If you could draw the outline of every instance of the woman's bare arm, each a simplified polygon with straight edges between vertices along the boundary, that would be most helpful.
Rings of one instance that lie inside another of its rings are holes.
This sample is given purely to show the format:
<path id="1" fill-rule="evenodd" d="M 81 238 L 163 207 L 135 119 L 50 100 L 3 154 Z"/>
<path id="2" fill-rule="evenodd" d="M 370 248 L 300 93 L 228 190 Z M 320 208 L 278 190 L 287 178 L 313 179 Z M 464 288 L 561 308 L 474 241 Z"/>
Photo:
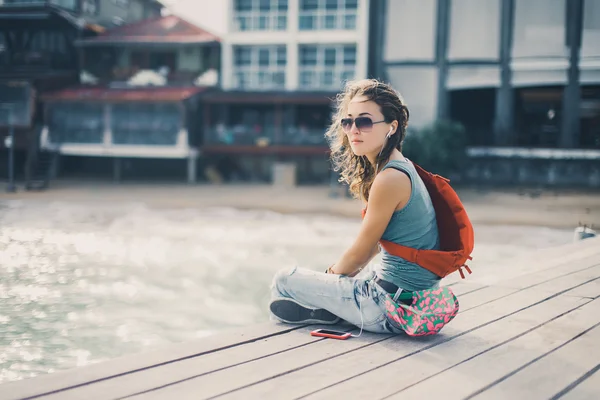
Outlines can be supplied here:
<path id="1" fill-rule="evenodd" d="M 358 235 L 354 242 L 341 258 L 331 269 L 333 273 L 353 276 L 365 265 L 373 258 L 373 251 L 384 232 L 394 211 L 400 206 L 404 206 L 410 197 L 411 189 L 411 182 L 407 175 L 394 169 L 386 169 L 377 176 L 371 188 L 369 204 Z"/>

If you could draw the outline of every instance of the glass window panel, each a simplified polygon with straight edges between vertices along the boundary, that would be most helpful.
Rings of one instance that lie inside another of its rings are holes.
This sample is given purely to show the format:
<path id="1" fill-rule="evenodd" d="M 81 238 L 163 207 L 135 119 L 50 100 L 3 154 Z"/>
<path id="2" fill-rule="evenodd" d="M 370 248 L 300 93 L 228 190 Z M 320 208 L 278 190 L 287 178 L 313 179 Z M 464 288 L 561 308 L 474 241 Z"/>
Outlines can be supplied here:
<path id="1" fill-rule="evenodd" d="M 80 143 L 99 144 L 103 142 L 104 120 L 104 110 L 102 105 L 97 104 L 75 103 L 63 103 L 52 105 L 49 109 L 49 129 L 52 142 L 61 143 Z"/>
<path id="2" fill-rule="evenodd" d="M 355 73 L 353 69 L 351 70 L 344 70 L 343 74 L 342 72 L 341 78 L 342 82 L 348 81 L 354 79 L 355 77 Z"/>
<path id="3" fill-rule="evenodd" d="M 346 15 L 344 18 L 344 29 L 351 30 L 357 29 L 356 28 L 356 15 L 354 14 L 350 15 Z"/>
<path id="4" fill-rule="evenodd" d="M 300 52 L 301 65 L 316 65 L 317 55 L 317 50 L 316 46 L 302 46 Z"/>
<path id="5" fill-rule="evenodd" d="M 239 47 L 235 48 L 235 64 L 238 65 L 250 65 L 251 63 L 251 49 L 247 47 Z"/>
<path id="6" fill-rule="evenodd" d="M 166 104 L 156 103 L 142 104 L 138 103 L 136 104 L 118 104 L 112 105 L 111 118 L 111 127 L 113 135 L 113 143 L 118 144 L 139 144 L 162 145 L 175 145 L 181 121 L 180 112 L 176 104 Z"/>
<path id="7" fill-rule="evenodd" d="M 384 57 L 386 61 L 417 60 L 431 61 L 435 59 L 436 18 L 437 0 L 395 0 L 387 2 L 388 6 L 386 17 L 386 24 Z"/>
<path id="8" fill-rule="evenodd" d="M 387 68 L 387 73 L 389 80 L 393 87 L 397 89 L 403 97 L 410 111 L 410 117 L 409 126 L 418 128 L 435 120 L 437 112 L 437 85 L 438 73 L 436 67 L 415 67 L 398 66 Z"/>
<path id="9" fill-rule="evenodd" d="M 584 3 L 584 16 L 583 21 L 582 44 L 581 53 L 582 57 L 600 57 L 600 0 L 586 0 Z"/>
<path id="10" fill-rule="evenodd" d="M 300 9 L 304 11 L 307 11 L 314 10 L 318 9 L 318 0 L 301 0 L 300 3 Z"/>
<path id="11" fill-rule="evenodd" d="M 283 11 L 287 11 L 288 7 L 288 0 L 279 0 L 278 3 L 278 10 Z"/>
<path id="12" fill-rule="evenodd" d="M 324 17 L 324 21 L 323 25 L 325 29 L 335 29 L 336 27 L 336 19 L 337 21 L 336 15 L 325 15 Z"/>
<path id="13" fill-rule="evenodd" d="M 304 16 L 300 16 L 299 23 L 299 29 L 302 30 L 311 30 L 315 28 L 315 25 L 316 17 L 312 15 L 302 15 Z"/>
<path id="14" fill-rule="evenodd" d="M 336 53 L 337 53 L 335 48 L 326 48 L 324 52 L 325 60 L 325 65 L 330 66 L 335 65 L 336 63 Z"/>
<path id="15" fill-rule="evenodd" d="M 282 46 L 279 46 L 277 49 L 277 56 L 276 54 L 277 60 L 277 65 L 286 65 L 287 61 L 287 51 L 286 47 Z"/>
<path id="16" fill-rule="evenodd" d="M 237 17 L 238 25 L 238 29 L 242 31 L 245 31 L 250 29 L 250 18 L 248 17 Z"/>
<path id="17" fill-rule="evenodd" d="M 452 0 L 451 7 L 450 36 L 448 54 L 448 59 L 498 59 L 499 55 L 501 0 Z"/>
<path id="18" fill-rule="evenodd" d="M 276 29 L 279 30 L 286 30 L 287 28 L 287 17 L 285 16 L 278 16 L 277 18 L 277 22 Z"/>
<path id="19" fill-rule="evenodd" d="M 328 70 L 323 72 L 323 85 L 328 86 L 330 86 L 334 84 L 334 72 L 330 70 Z"/>
<path id="20" fill-rule="evenodd" d="M 356 10 L 358 7 L 358 0 L 345 0 L 345 8 L 348 9 Z"/>
<path id="21" fill-rule="evenodd" d="M 235 5 L 236 12 L 237 11 L 251 11 L 252 9 L 252 0 L 236 0 Z"/>
<path id="22" fill-rule="evenodd" d="M 259 0 L 259 9 L 262 11 L 270 11 L 271 5 L 271 0 Z"/>
<path id="23" fill-rule="evenodd" d="M 267 15 L 262 15 L 258 16 L 258 29 L 261 30 L 265 30 L 269 28 L 269 16 Z"/>
<path id="24" fill-rule="evenodd" d="M 326 0 L 325 3 L 325 8 L 328 10 L 337 10 L 338 6 L 338 0 Z"/>
<path id="25" fill-rule="evenodd" d="M 285 72 L 283 71 L 279 71 L 274 73 L 273 74 L 273 81 L 276 85 L 281 86 L 283 86 L 285 83 Z"/>
<path id="26" fill-rule="evenodd" d="M 513 45 L 513 57 L 517 58 L 528 57 L 565 57 L 567 54 L 567 49 L 565 43 L 565 13 L 566 7 L 565 0 L 515 0 L 515 19 Z"/>
<path id="27" fill-rule="evenodd" d="M 262 66 L 268 66 L 270 62 L 270 52 L 268 48 L 262 48 L 258 50 L 259 60 L 259 65 Z"/>
<path id="28" fill-rule="evenodd" d="M 356 63 L 356 46 L 345 46 L 344 49 L 344 64 L 347 65 L 355 65 Z"/>
<path id="29" fill-rule="evenodd" d="M 302 71 L 300 74 L 300 82 L 302 86 L 310 86 L 312 82 L 312 71 Z"/>

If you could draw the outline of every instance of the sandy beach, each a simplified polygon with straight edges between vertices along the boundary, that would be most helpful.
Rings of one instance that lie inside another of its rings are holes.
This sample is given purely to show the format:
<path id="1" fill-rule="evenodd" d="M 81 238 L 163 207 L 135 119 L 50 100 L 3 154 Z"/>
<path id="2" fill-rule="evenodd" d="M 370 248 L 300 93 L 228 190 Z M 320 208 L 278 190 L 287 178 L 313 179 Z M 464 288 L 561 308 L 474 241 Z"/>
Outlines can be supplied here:
<path id="1" fill-rule="evenodd" d="M 21 190 L 16 193 L 0 192 L 0 200 L 56 201 L 99 202 L 105 204 L 109 202 L 141 202 L 150 207 L 182 209 L 187 208 L 229 207 L 239 209 L 263 209 L 286 214 L 324 214 L 354 218 L 360 216 L 361 203 L 357 200 L 330 196 L 330 188 L 326 186 L 303 186 L 292 188 L 281 188 L 268 185 L 246 184 L 221 185 L 201 184 L 130 182 L 116 184 L 104 181 L 53 181 L 49 190 L 38 192 L 29 192 Z M 600 192 L 568 192 L 529 190 L 497 190 L 457 189 L 459 195 L 463 201 L 473 222 L 480 224 L 522 225 L 561 228 L 574 228 L 581 224 L 600 228 Z"/>

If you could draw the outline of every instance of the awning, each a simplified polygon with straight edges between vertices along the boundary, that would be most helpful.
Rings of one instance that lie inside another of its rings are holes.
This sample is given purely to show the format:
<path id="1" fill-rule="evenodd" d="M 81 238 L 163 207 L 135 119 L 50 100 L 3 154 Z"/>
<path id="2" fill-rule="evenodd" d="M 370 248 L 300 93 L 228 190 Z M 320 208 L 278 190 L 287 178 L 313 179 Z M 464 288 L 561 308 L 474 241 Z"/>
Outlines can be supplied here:
<path id="1" fill-rule="evenodd" d="M 179 102 L 197 95 L 202 92 L 208 89 L 207 87 L 142 87 L 120 88 L 96 87 L 75 87 L 43 95 L 41 99 L 48 102 L 67 101 L 110 102 Z"/>
<path id="2" fill-rule="evenodd" d="M 288 92 L 258 91 L 216 91 L 205 94 L 202 99 L 204 103 L 215 104 L 263 103 L 294 104 L 330 104 L 335 101 L 336 92 L 328 92 L 292 91 Z"/>

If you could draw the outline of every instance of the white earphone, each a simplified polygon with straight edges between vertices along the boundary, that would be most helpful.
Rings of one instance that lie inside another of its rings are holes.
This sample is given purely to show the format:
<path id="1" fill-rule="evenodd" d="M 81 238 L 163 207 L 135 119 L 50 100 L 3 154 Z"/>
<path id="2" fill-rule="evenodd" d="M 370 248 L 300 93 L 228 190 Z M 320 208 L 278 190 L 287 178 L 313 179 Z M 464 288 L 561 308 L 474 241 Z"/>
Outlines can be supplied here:
<path id="1" fill-rule="evenodd" d="M 393 132 L 394 128 L 392 127 L 391 127 L 387 135 L 388 140 L 391 136 Z"/>

